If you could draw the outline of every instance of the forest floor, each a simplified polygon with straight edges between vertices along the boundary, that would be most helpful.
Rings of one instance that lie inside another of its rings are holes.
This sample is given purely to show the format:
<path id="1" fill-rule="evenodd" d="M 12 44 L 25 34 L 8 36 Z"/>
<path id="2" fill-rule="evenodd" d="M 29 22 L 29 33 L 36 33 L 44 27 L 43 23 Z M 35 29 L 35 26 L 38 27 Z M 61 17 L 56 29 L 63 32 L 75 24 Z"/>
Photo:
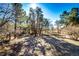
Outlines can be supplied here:
<path id="1" fill-rule="evenodd" d="M 74 45 L 79 46 L 79 41 L 70 39 L 71 38 L 65 38 L 54 36 L 50 36 L 53 37 L 59 40 L 62 40 L 69 43 Z"/>
<path id="2" fill-rule="evenodd" d="M 47 35 L 43 35 L 42 37 L 37 37 L 33 36 L 21 38 L 19 39 L 15 39 L 10 41 L 9 44 L 5 44 L 4 46 L 6 46 L 5 51 L 6 52 L 0 52 L 0 55 L 8 55 L 15 56 L 13 55 L 18 56 L 78 56 L 79 54 L 79 46 L 68 42 L 64 40 L 57 38 Z"/>
<path id="3" fill-rule="evenodd" d="M 25 39 L 25 44 L 24 42 L 25 50 L 24 55 L 29 56 L 37 55 L 35 56 L 39 55 L 37 56 L 41 55 L 50 56 L 55 55 L 53 56 L 63 55 L 67 55 L 65 56 L 72 55 L 79 55 L 79 46 L 72 44 L 64 40 L 60 40 L 60 39 L 48 36 L 36 37 L 32 36 L 30 37 Z"/>

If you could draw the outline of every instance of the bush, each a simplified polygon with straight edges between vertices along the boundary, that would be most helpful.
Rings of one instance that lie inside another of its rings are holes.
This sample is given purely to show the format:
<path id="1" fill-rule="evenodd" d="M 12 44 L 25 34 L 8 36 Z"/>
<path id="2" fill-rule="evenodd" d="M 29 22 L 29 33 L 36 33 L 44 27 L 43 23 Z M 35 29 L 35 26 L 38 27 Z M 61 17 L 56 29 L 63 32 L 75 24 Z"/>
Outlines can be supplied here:
<path id="1" fill-rule="evenodd" d="M 77 27 L 71 27 L 69 31 L 68 32 L 69 35 L 71 35 L 71 39 L 78 40 L 79 36 L 79 28 Z"/>

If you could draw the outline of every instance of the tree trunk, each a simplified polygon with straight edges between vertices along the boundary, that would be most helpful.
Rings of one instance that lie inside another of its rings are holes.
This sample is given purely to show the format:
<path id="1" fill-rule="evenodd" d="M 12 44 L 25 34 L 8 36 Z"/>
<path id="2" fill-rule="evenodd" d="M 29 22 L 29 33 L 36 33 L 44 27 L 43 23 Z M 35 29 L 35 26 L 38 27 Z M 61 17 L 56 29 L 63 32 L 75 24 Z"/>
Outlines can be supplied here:
<path id="1" fill-rule="evenodd" d="M 17 22 L 15 18 L 15 20 L 14 31 L 15 32 L 14 35 L 14 40 L 16 37 L 16 32 Z"/>

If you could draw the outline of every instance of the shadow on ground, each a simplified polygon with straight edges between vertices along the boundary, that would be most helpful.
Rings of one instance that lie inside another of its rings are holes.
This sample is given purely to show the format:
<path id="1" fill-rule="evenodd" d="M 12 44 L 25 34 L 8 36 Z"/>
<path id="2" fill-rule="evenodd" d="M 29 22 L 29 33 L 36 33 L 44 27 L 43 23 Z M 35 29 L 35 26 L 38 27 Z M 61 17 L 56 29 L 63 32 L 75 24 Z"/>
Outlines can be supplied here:
<path id="1" fill-rule="evenodd" d="M 38 52 L 40 54 L 41 53 L 41 55 L 45 55 L 45 50 L 43 46 L 38 46 L 37 39 L 39 37 L 32 36 L 30 37 L 27 39 L 26 39 L 25 43 L 25 47 L 26 49 L 24 55 L 27 56 L 34 56 L 32 55 L 37 56 L 37 54 L 35 54 L 35 50 L 37 49 L 37 50 L 42 52 Z"/>
<path id="2" fill-rule="evenodd" d="M 58 52 L 60 52 L 62 56 L 79 56 L 79 46 L 76 46 L 69 43 L 62 41 L 64 40 L 59 40 L 55 38 L 48 36 L 43 36 L 43 39 L 48 43 L 52 45 L 54 45 L 54 46 Z"/>
<path id="3" fill-rule="evenodd" d="M 12 48 L 10 49 L 14 52 L 7 54 L 12 56 L 19 55 L 21 54 L 18 54 L 21 52 L 22 54 L 21 55 L 21 56 L 42 56 L 40 55 L 47 56 L 79 56 L 79 46 L 74 45 L 66 42 L 62 40 L 59 40 L 50 36 L 42 35 L 44 36 L 40 37 L 31 36 L 27 38 L 24 39 L 26 40 L 22 43 L 19 43 L 11 46 Z M 21 51 L 22 50 L 24 50 L 23 49 L 25 49 L 24 52 L 24 54 L 23 51 L 22 52 Z"/>

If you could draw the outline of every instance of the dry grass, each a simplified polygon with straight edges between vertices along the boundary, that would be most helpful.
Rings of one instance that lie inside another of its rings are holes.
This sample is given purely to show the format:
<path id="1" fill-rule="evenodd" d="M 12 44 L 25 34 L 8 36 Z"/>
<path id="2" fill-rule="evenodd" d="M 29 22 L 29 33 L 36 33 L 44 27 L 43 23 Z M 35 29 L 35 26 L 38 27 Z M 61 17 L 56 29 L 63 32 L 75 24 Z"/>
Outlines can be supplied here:
<path id="1" fill-rule="evenodd" d="M 62 40 L 68 43 L 70 43 L 74 45 L 79 46 L 79 41 L 71 40 L 71 39 L 59 38 L 55 36 L 51 36 L 59 40 Z"/>
<path id="2" fill-rule="evenodd" d="M 75 41 L 70 39 L 62 39 L 65 41 L 69 43 L 73 44 L 77 46 L 79 46 L 79 41 Z"/>

